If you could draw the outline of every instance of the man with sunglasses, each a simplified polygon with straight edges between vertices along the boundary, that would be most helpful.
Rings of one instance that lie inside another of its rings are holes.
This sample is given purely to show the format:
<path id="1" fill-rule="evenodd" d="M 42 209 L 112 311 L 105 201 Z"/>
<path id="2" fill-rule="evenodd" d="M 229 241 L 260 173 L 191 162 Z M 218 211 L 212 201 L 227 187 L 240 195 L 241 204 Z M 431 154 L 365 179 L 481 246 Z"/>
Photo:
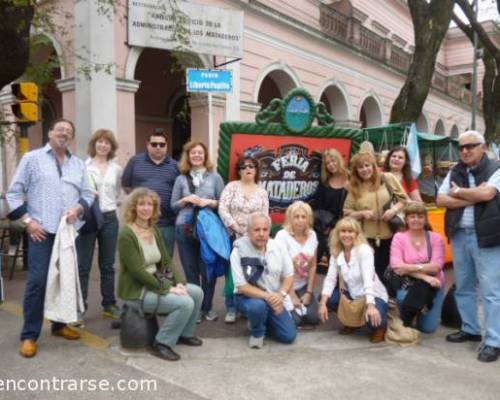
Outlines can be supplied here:
<path id="1" fill-rule="evenodd" d="M 129 160 L 122 176 L 122 187 L 126 193 L 131 192 L 134 188 L 143 187 L 153 190 L 160 196 L 161 202 L 161 215 L 158 224 L 168 251 L 171 256 L 173 255 L 175 240 L 175 232 L 174 228 L 175 220 L 175 214 L 171 208 L 170 203 L 174 182 L 179 173 L 177 162 L 167 155 L 167 135 L 162 131 L 155 131 L 150 136 L 146 143 L 147 147 L 147 151 L 136 155 Z"/>
<path id="2" fill-rule="evenodd" d="M 460 161 L 448 174 L 438 192 L 437 201 L 438 206 L 447 208 L 445 220 L 446 232 L 452 244 L 456 285 L 455 295 L 462 322 L 461 330 L 446 337 L 447 342 L 460 343 L 469 341 L 482 343 L 477 360 L 484 362 L 496 361 L 500 352 L 500 218 L 500 165 L 487 157 L 484 137 L 478 131 L 466 131 L 459 136 Z M 484 337 L 481 336 L 481 327 L 479 322 L 477 297 L 478 291 L 481 296 L 484 309 Z"/>

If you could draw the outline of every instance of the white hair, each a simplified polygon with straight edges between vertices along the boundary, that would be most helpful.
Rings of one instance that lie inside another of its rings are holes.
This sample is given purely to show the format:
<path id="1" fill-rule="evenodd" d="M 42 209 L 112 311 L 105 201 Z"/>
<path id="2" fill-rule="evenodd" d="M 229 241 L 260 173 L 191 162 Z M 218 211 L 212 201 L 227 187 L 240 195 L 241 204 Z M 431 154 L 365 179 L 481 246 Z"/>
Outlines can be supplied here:
<path id="1" fill-rule="evenodd" d="M 477 143 L 485 144 L 485 139 L 483 135 L 478 131 L 474 130 L 469 130 L 460 134 L 458 137 L 459 142 L 463 139 L 467 137 L 473 137 L 479 142 Z"/>
<path id="2" fill-rule="evenodd" d="M 265 213 L 260 211 L 256 211 L 251 213 L 248 218 L 247 231 L 250 232 L 252 228 L 254 220 L 262 218 L 266 220 L 270 228 L 272 223 L 271 219 L 268 214 Z"/>

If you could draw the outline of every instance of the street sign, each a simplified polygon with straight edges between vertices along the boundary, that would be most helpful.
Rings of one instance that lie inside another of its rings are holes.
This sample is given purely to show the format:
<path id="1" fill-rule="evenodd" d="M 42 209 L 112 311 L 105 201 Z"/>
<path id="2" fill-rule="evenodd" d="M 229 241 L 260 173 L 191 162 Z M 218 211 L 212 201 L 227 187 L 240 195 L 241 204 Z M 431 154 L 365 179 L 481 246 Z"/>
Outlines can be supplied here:
<path id="1" fill-rule="evenodd" d="M 187 92 L 200 92 L 223 93 L 232 93 L 233 88 L 232 71 L 228 70 L 195 69 L 188 68 L 186 71 L 187 79 Z"/>

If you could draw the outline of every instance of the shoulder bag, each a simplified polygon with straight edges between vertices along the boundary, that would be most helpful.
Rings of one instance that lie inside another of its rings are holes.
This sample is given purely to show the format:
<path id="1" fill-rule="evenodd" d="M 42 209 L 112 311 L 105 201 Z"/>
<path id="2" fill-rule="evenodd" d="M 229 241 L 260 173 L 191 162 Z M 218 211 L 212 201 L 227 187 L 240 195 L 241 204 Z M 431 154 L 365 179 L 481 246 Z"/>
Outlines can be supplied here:
<path id="1" fill-rule="evenodd" d="M 339 281 L 340 299 L 337 313 L 337 317 L 344 326 L 353 327 L 360 327 L 366 325 L 365 313 L 367 305 L 365 296 L 360 299 L 352 299 L 347 290 L 339 268 Z"/>

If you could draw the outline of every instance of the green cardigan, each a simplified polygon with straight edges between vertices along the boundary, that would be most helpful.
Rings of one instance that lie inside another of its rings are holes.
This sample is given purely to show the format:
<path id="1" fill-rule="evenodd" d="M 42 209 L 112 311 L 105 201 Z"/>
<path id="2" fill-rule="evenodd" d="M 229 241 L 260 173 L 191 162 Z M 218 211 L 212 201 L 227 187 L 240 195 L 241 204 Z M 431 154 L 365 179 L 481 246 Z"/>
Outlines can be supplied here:
<path id="1" fill-rule="evenodd" d="M 118 290 L 118 296 L 124 300 L 133 300 L 142 299 L 144 289 L 152 291 L 159 294 L 167 294 L 171 288 L 171 284 L 167 282 L 162 285 L 158 279 L 146 270 L 145 260 L 142 248 L 136 235 L 129 226 L 125 226 L 120 232 L 118 240 L 118 246 L 121 269 L 119 277 Z M 161 261 L 156 265 L 158 271 L 164 268 L 168 271 L 173 271 L 175 283 L 187 283 L 173 263 L 166 249 L 163 238 L 159 230 L 155 225 L 154 230 L 155 239 L 161 254 Z"/>

